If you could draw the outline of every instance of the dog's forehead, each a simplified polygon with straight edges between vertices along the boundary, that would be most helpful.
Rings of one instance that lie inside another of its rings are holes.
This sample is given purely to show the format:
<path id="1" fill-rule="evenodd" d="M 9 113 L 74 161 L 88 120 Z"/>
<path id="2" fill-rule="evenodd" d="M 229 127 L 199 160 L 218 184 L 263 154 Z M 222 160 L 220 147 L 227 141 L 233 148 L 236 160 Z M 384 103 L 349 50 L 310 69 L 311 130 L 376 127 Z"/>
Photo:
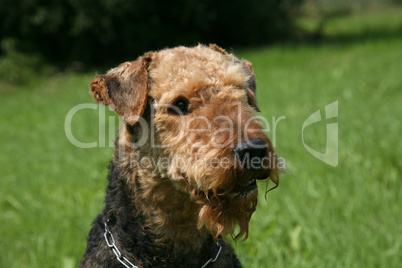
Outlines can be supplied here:
<path id="1" fill-rule="evenodd" d="M 219 89 L 220 87 L 231 86 L 238 88 L 245 88 L 250 76 L 242 61 L 232 55 L 219 52 L 204 46 L 198 46 L 193 48 L 183 47 L 163 50 L 155 54 L 149 69 L 151 84 L 149 95 L 158 100 L 164 93 L 173 91 L 177 89 L 182 89 L 187 88 L 188 90 L 206 88 L 210 86 L 214 86 Z"/>

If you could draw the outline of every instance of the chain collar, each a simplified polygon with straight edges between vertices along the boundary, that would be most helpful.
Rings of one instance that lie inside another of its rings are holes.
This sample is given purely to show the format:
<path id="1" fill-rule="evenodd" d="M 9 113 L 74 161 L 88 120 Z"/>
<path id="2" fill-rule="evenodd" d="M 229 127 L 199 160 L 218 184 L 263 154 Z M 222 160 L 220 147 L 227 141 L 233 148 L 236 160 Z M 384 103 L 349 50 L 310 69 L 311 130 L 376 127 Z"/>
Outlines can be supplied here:
<path id="1" fill-rule="evenodd" d="M 115 255 L 117 260 L 124 266 L 127 268 L 140 268 L 138 267 L 133 264 L 126 258 L 122 255 L 120 251 L 117 247 L 113 236 L 107 224 L 110 221 L 108 220 L 104 222 L 104 223 L 105 228 L 104 237 L 108 247 L 112 250 Z M 204 268 L 206 267 L 211 263 L 215 262 L 218 258 L 221 252 L 222 248 L 222 247 L 218 241 L 217 240 L 217 245 L 219 249 L 215 257 L 216 258 L 211 258 L 200 268 Z"/>
<path id="2" fill-rule="evenodd" d="M 127 268 L 139 268 L 133 264 L 127 259 L 123 256 L 115 244 L 115 241 L 113 236 L 107 224 L 108 220 L 105 223 L 104 221 L 105 230 L 104 237 L 107 244 L 110 249 L 111 247 L 111 249 L 115 255 L 118 261 Z"/>

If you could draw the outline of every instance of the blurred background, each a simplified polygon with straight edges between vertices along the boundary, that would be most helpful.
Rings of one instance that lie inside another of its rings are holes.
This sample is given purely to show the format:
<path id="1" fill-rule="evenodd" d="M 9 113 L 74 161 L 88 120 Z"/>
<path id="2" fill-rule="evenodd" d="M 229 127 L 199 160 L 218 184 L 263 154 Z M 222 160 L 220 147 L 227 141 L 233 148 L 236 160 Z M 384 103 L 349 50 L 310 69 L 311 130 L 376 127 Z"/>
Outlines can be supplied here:
<path id="1" fill-rule="evenodd" d="M 261 193 L 257 211 L 251 220 L 249 240 L 233 244 L 245 267 L 400 267 L 402 262 L 402 160 L 401 131 L 402 101 L 402 0 L 256 0 L 206 1 L 182 0 L 167 1 L 79 0 L 0 0 L 0 251 L 0 267 L 76 267 L 84 251 L 91 222 L 103 207 L 108 162 L 112 156 L 114 139 L 119 120 L 112 112 L 95 105 L 89 93 L 89 84 L 95 75 L 128 60 L 134 60 L 145 52 L 180 45 L 196 45 L 200 43 L 215 43 L 238 56 L 252 62 L 257 80 L 257 98 L 264 117 L 270 124 L 269 134 L 279 155 L 286 160 L 291 174 L 282 176 L 279 187 L 265 196 Z M 337 152 L 336 163 L 328 164 L 315 157 L 306 148 L 325 154 L 329 124 L 338 125 L 336 144 Z M 68 134 L 83 143 L 96 143 L 92 148 L 78 148 L 67 138 Z M 320 112 L 322 120 L 303 128 L 306 121 L 316 111 Z M 327 119 L 325 107 L 337 103 L 337 116 Z M 88 108 L 69 113 L 82 103 Z"/>

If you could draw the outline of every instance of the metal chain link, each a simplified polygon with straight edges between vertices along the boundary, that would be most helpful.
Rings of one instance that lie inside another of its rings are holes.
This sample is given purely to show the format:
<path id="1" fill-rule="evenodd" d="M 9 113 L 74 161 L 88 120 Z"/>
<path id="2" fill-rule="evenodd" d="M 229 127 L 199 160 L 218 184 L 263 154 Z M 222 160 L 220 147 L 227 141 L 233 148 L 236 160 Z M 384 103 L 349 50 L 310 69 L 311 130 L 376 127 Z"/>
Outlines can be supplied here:
<path id="1" fill-rule="evenodd" d="M 207 267 L 209 263 L 211 263 L 215 262 L 218 258 L 221 252 L 222 248 L 222 247 L 218 241 L 217 240 L 217 245 L 219 248 L 219 249 L 216 256 L 214 257 L 216 258 L 212 258 L 207 261 L 201 268 L 203 268 Z"/>
<path id="2" fill-rule="evenodd" d="M 105 228 L 105 230 L 104 237 L 108 247 L 111 248 L 116 257 L 117 260 L 127 268 L 139 268 L 133 264 L 127 259 L 123 256 L 115 244 L 115 241 L 113 236 L 107 224 L 110 221 L 108 220 L 104 222 Z M 205 268 L 206 267 L 211 263 L 215 262 L 218 258 L 221 252 L 222 248 L 222 247 L 218 241 L 217 243 L 217 247 L 218 245 L 219 249 L 215 257 L 208 260 L 201 268 Z"/>
<path id="3" fill-rule="evenodd" d="M 104 223 L 105 227 L 105 230 L 104 237 L 108 247 L 111 248 L 117 259 L 117 260 L 127 268 L 138 268 L 138 267 L 134 265 L 127 259 L 123 256 L 115 244 L 115 241 L 113 236 L 107 224 L 108 220 Z"/>

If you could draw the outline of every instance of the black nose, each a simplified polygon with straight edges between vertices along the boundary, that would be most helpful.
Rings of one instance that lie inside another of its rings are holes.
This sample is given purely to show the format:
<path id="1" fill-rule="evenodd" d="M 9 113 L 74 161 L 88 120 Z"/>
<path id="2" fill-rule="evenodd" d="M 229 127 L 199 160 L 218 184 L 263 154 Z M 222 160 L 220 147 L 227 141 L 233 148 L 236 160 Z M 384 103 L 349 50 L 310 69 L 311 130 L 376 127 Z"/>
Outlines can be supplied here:
<path id="1" fill-rule="evenodd" d="M 234 150 L 235 158 L 244 168 L 249 169 L 261 169 L 262 160 L 268 156 L 268 146 L 264 140 L 259 138 L 257 139 L 246 140 L 237 144 Z"/>

